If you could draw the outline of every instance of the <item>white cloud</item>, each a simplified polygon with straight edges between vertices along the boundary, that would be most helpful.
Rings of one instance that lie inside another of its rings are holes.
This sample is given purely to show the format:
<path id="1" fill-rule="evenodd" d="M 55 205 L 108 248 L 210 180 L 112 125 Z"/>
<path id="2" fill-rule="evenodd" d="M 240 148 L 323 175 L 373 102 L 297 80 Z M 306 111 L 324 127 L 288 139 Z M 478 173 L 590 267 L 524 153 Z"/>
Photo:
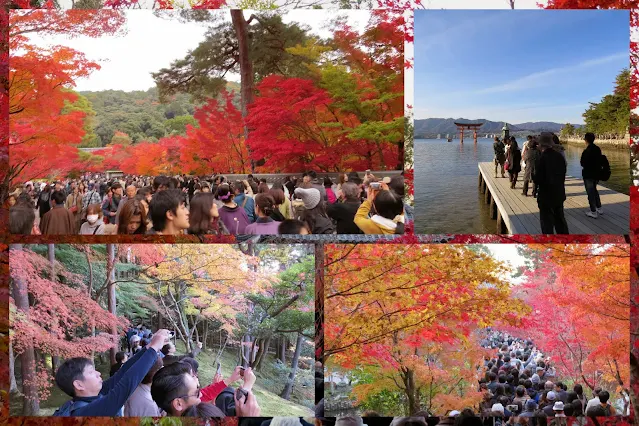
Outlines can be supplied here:
<path id="1" fill-rule="evenodd" d="M 65 36 L 43 36 L 31 33 L 31 41 L 40 46 L 66 45 L 84 53 L 89 60 L 96 61 L 101 65 L 101 69 L 92 73 L 88 78 L 78 79 L 75 90 L 82 91 L 119 90 L 129 91 L 136 90 L 146 90 L 155 86 L 151 73 L 170 66 L 173 61 L 181 59 L 204 39 L 207 28 L 206 24 L 180 22 L 176 20 L 156 17 L 151 10 L 125 10 L 127 18 L 127 34 L 123 36 L 105 36 L 97 38 L 81 37 L 70 39 Z M 310 27 L 311 33 L 328 38 L 331 34 L 327 27 L 328 22 L 337 16 L 334 11 L 318 10 L 294 10 L 283 15 L 283 21 L 287 23 L 295 21 Z M 349 24 L 354 30 L 363 31 L 370 17 L 370 11 L 351 10 L 339 12 L 347 17 Z M 229 73 L 225 76 L 229 80 L 239 82 L 239 74 Z M 223 10 L 219 12 L 225 21 L 230 21 L 230 14 Z M 252 11 L 244 11 L 248 16 Z"/>
<path id="2" fill-rule="evenodd" d="M 625 58 L 629 60 L 629 53 L 627 51 L 599 58 L 587 60 L 574 65 L 552 68 L 544 71 L 533 73 L 517 79 L 512 80 L 506 83 L 478 90 L 473 93 L 478 94 L 486 94 L 502 92 L 521 91 L 550 85 L 556 82 L 551 78 L 562 74 L 566 75 L 584 71 L 584 69 L 619 60 Z"/>

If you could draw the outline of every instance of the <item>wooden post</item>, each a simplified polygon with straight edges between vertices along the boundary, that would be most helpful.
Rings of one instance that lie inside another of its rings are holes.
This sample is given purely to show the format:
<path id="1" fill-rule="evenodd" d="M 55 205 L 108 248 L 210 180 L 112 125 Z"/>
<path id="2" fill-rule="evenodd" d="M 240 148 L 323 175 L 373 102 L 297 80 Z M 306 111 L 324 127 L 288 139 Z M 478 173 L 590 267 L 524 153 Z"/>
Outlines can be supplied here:
<path id="1" fill-rule="evenodd" d="M 482 184 L 482 176 L 481 169 L 478 174 L 478 188 L 481 188 Z"/>
<path id="2" fill-rule="evenodd" d="M 495 220 L 497 217 L 497 211 L 498 209 L 495 201 L 493 196 L 493 199 L 491 200 L 490 209 L 490 215 L 491 219 Z"/>
<path id="3" fill-rule="evenodd" d="M 486 204 L 490 204 L 491 202 L 492 197 L 491 196 L 490 190 L 487 189 L 485 193 L 485 195 L 484 199 Z"/>
<path id="4" fill-rule="evenodd" d="M 461 128 L 460 129 L 460 143 L 464 144 L 463 143 L 464 135 L 464 131 L 463 127 Z"/>
<path id="5" fill-rule="evenodd" d="M 503 221 L 500 210 L 497 213 L 497 222 L 496 233 L 502 235 Z"/>

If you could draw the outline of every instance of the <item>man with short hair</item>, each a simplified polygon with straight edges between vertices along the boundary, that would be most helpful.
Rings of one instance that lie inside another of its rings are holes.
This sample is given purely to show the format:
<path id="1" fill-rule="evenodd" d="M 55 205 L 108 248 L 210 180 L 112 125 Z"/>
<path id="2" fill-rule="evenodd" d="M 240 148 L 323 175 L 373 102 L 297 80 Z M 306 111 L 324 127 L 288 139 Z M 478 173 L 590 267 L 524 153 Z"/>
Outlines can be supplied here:
<path id="1" fill-rule="evenodd" d="M 149 211 L 153 225 L 153 227 L 149 232 L 150 234 L 171 235 L 179 235 L 189 228 L 189 213 L 185 205 L 185 195 L 179 189 L 168 189 L 155 193 L 149 206 Z"/>
<path id="2" fill-rule="evenodd" d="M 597 187 L 599 181 L 601 168 L 602 154 L 600 147 L 594 143 L 595 139 L 595 133 L 587 132 L 584 137 L 586 147 L 582 153 L 580 161 L 582 168 L 582 175 L 589 203 L 590 211 L 586 212 L 586 215 L 592 218 L 597 218 L 599 214 L 603 214 L 603 211 Z"/>
<path id="3" fill-rule="evenodd" d="M 199 381 L 195 375 L 190 364 L 185 362 L 177 362 L 166 366 L 159 370 L 154 376 L 151 387 L 151 395 L 155 403 L 170 416 L 181 416 L 186 409 L 201 402 Z"/>
<path id="4" fill-rule="evenodd" d="M 505 172 L 504 165 L 506 160 L 505 149 L 506 149 L 504 143 L 498 138 L 500 137 L 495 137 L 493 146 L 494 154 L 495 178 L 497 178 L 498 166 L 500 166 L 501 173 L 501 177 L 505 179 Z"/>
<path id="5" fill-rule="evenodd" d="M 134 199 L 137 192 L 137 188 L 133 185 L 128 185 L 126 188 L 125 195 L 121 200 L 118 205 L 115 218 L 115 224 L 119 226 L 119 219 L 120 213 L 123 207 L 127 200 Z"/>
<path id="6" fill-rule="evenodd" d="M 564 214 L 564 203 L 566 199 L 565 188 L 565 179 L 567 167 L 566 161 L 560 153 L 553 149 L 553 143 L 552 134 L 546 132 L 542 132 L 539 138 L 539 145 L 542 152 L 535 167 L 535 172 L 533 179 L 539 186 L 538 191 L 537 202 L 540 212 L 540 225 L 542 234 L 565 234 L 569 233 L 568 227 Z"/>
<path id="7" fill-rule="evenodd" d="M 344 198 L 343 201 L 327 205 L 327 215 L 336 222 L 337 234 L 361 234 L 363 233 L 359 227 L 355 224 L 354 219 L 357 212 L 361 204 L 359 197 L 360 189 L 354 182 L 346 182 L 342 184 L 341 190 Z"/>
<path id="8" fill-rule="evenodd" d="M 609 391 L 603 390 L 599 393 L 600 406 L 603 408 L 606 416 L 612 416 L 616 415 L 616 411 L 614 407 L 608 402 L 610 397 Z"/>
<path id="9" fill-rule="evenodd" d="M 593 393 L 593 398 L 589 400 L 586 406 L 585 412 L 588 416 L 588 412 L 591 408 L 596 406 L 600 406 L 600 402 L 599 395 L 601 391 L 602 393 L 602 388 L 598 386 L 594 388 Z"/>
<path id="10" fill-rule="evenodd" d="M 122 407 L 157 360 L 157 353 L 169 336 L 167 330 L 159 330 L 155 335 L 150 345 L 141 350 L 121 367 L 114 376 L 103 382 L 100 374 L 88 358 L 73 358 L 65 361 L 56 373 L 55 381 L 59 388 L 73 398 L 68 401 L 54 413 L 54 416 L 91 416 L 112 417 L 119 416 Z"/>
<path id="11" fill-rule="evenodd" d="M 71 235 L 75 233 L 75 218 L 71 212 L 64 207 L 64 204 L 66 199 L 65 194 L 61 191 L 54 191 L 51 198 L 53 208 L 47 212 L 41 220 L 40 225 L 40 230 L 43 235 Z"/>

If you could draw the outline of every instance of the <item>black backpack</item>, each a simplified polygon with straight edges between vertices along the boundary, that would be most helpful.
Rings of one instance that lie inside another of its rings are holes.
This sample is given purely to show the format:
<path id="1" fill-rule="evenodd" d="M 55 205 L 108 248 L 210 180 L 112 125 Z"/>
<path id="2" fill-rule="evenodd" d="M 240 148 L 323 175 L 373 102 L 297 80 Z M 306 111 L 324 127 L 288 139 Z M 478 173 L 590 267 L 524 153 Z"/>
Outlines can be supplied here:
<path id="1" fill-rule="evenodd" d="M 235 410 L 235 400 L 234 398 L 235 394 L 235 390 L 231 387 L 227 387 L 216 397 L 215 404 L 226 416 L 232 417 L 236 415 Z"/>
<path id="2" fill-rule="evenodd" d="M 607 181 L 610 177 L 611 176 L 611 172 L 610 165 L 606 156 L 601 154 L 600 165 L 599 180 L 603 181 Z"/>

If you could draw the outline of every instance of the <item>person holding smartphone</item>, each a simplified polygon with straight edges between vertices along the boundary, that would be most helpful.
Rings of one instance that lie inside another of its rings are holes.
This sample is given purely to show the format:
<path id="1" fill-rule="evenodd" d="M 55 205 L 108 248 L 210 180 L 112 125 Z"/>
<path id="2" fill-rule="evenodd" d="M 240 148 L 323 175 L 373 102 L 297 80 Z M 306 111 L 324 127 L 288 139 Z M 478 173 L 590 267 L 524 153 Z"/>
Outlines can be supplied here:
<path id="1" fill-rule="evenodd" d="M 221 366 L 218 362 L 218 368 L 212 384 L 206 387 L 201 390 L 201 401 L 204 402 L 214 401 L 221 392 L 243 376 L 243 372 L 242 367 L 238 366 L 234 369 L 232 373 L 227 380 L 224 380 L 221 373 Z"/>

